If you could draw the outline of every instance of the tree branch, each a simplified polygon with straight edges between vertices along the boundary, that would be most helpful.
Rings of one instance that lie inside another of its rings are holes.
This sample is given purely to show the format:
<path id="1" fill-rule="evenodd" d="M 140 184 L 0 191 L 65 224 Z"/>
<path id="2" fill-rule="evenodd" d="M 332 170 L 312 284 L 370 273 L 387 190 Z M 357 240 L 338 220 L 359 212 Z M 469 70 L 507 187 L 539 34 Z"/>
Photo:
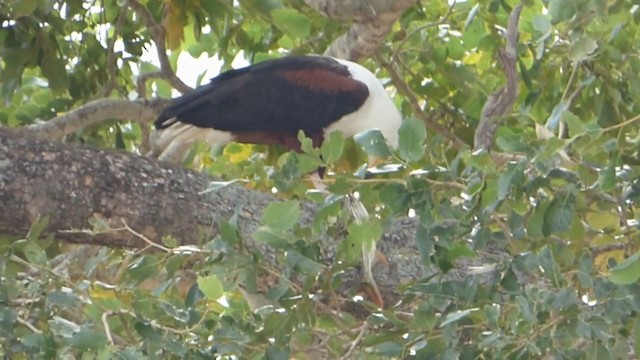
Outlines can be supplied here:
<path id="1" fill-rule="evenodd" d="M 62 140 L 65 136 L 89 126 L 111 119 L 125 119 L 146 124 L 153 120 L 159 112 L 159 109 L 166 104 L 167 100 L 161 99 L 155 99 L 148 101 L 141 100 L 135 101 L 120 99 L 114 99 L 106 98 L 92 101 L 84 105 L 69 112 L 44 122 L 31 125 L 18 129 L 18 131 L 31 136 L 43 139 L 58 141 Z"/>
<path id="2" fill-rule="evenodd" d="M 70 242 L 119 247 L 145 247 L 149 245 L 144 239 L 159 243 L 164 236 L 172 236 L 182 246 L 214 238 L 218 232 L 218 224 L 235 216 L 243 243 L 252 251 L 260 252 L 267 266 L 279 268 L 280 259 L 272 248 L 253 240 L 252 235 L 257 228 L 264 208 L 277 199 L 273 195 L 252 191 L 239 186 L 229 186 L 215 192 L 201 193 L 208 186 L 210 179 L 207 175 L 160 163 L 148 158 L 122 152 L 105 151 L 85 146 L 53 143 L 19 136 L 7 129 L 0 129 L 0 200 L 3 206 L 0 216 L 0 233 L 20 236 L 24 236 L 35 221 L 48 216 L 49 224 L 43 235 L 54 234 L 57 239 Z M 400 298 L 395 286 L 426 276 L 414 240 L 416 219 L 400 219 L 395 221 L 390 230 L 379 243 L 379 249 L 389 256 L 392 266 L 374 269 L 374 275 L 385 303 L 392 304 Z M 336 252 L 336 246 L 343 240 L 326 234 L 317 239 L 324 263 L 331 264 Z M 344 286 L 336 290 L 340 298 L 350 298 L 360 282 L 359 272 L 353 269 L 344 274 Z M 311 224 L 317 209 L 314 203 L 301 202 L 301 224 Z"/>
<path id="3" fill-rule="evenodd" d="M 465 142 L 445 127 L 437 123 L 423 111 L 419 104 L 418 98 L 404 81 L 392 64 L 384 60 L 380 54 L 376 54 L 375 59 L 380 63 L 382 67 L 386 69 L 390 76 L 393 84 L 400 94 L 406 98 L 410 105 L 416 117 L 417 117 L 423 120 L 427 129 L 439 134 L 451 142 L 454 147 L 460 150 L 468 145 Z"/>
<path id="4" fill-rule="evenodd" d="M 496 132 L 502 120 L 502 117 L 509 112 L 516 100 L 518 93 L 518 78 L 516 66 L 519 18 L 523 5 L 519 4 L 511 11 L 506 37 L 506 44 L 505 49 L 499 51 L 498 57 L 503 67 L 507 82 L 504 86 L 489 96 L 482 110 L 479 124 L 475 131 L 474 140 L 474 150 L 478 150 L 482 149 L 489 150 L 494 140 Z"/>
<path id="5" fill-rule="evenodd" d="M 325 16 L 339 20 L 353 20 L 354 22 L 349 30 L 345 34 L 334 41 L 325 52 L 325 55 L 354 61 L 366 57 L 371 56 L 380 45 L 384 38 L 390 31 L 393 25 L 397 21 L 404 11 L 416 2 L 415 0 L 387 0 L 383 1 L 355 0 L 340 1 L 336 0 L 305 0 L 307 4 Z"/>
<path id="6" fill-rule="evenodd" d="M 135 0 L 128 0 L 129 5 L 144 22 L 156 46 L 158 58 L 160 63 L 160 69 L 164 79 L 170 82 L 173 87 L 183 94 L 194 90 L 179 79 L 171 67 L 167 54 L 166 43 L 165 29 L 155 20 L 153 16 L 146 7 Z"/>

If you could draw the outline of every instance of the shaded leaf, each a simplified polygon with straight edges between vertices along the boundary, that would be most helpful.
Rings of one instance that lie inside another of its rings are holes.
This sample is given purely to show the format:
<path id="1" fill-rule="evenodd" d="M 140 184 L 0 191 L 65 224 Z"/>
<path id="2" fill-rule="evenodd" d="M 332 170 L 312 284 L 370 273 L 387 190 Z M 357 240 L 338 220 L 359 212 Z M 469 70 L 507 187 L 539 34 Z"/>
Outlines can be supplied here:
<path id="1" fill-rule="evenodd" d="M 290 200 L 291 201 L 274 202 L 270 204 L 265 208 L 261 220 L 261 224 L 270 227 L 274 229 L 283 231 L 292 228 L 298 221 L 301 215 L 298 201 Z"/>

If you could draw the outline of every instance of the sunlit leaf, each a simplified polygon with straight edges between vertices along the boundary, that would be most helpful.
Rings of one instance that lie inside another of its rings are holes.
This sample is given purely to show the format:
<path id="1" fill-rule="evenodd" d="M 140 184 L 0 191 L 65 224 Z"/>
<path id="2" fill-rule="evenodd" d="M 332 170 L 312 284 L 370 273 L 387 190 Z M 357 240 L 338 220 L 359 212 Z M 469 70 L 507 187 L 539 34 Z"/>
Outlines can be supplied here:
<path id="1" fill-rule="evenodd" d="M 209 276 L 201 277 L 203 276 L 198 277 L 197 282 L 199 288 L 206 297 L 211 300 L 217 300 L 222 296 L 223 292 L 223 286 L 219 279 L 214 275 L 207 275 Z"/>
<path id="2" fill-rule="evenodd" d="M 404 120 L 399 130 L 399 154 L 401 158 L 408 162 L 416 161 L 424 157 L 425 149 L 424 141 L 426 137 L 426 129 L 424 123 L 420 120 L 413 118 L 411 118 Z"/>
<path id="3" fill-rule="evenodd" d="M 622 285 L 626 285 L 634 283 L 640 278 L 640 252 L 636 252 L 635 254 L 626 259 L 621 263 L 616 266 L 609 271 L 608 279 L 612 282 L 616 284 Z"/>

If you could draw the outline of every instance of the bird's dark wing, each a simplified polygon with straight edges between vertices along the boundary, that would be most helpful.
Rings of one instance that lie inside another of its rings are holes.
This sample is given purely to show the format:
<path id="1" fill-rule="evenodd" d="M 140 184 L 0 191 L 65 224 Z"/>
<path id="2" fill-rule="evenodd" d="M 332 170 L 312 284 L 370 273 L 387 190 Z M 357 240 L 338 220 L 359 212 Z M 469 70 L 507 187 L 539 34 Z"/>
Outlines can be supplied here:
<path id="1" fill-rule="evenodd" d="M 244 132 L 287 132 L 295 134 L 301 129 L 308 134 L 320 131 L 335 121 L 361 107 L 369 94 L 367 86 L 363 83 L 352 78 L 347 67 L 330 58 L 311 56 L 304 57 L 287 57 L 268 61 L 245 68 L 226 72 L 215 78 L 210 83 L 174 100 L 162 113 L 156 122 L 156 128 L 163 128 L 171 125 L 171 118 L 176 117 L 178 121 L 201 127 L 237 133 Z"/>

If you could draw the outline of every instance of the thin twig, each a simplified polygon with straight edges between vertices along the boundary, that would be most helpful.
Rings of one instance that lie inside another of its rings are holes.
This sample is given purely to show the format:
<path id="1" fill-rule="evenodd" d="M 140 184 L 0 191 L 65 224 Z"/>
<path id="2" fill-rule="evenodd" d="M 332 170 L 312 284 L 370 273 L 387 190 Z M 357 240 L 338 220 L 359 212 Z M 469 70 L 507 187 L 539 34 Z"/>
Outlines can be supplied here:
<path id="1" fill-rule="evenodd" d="M 364 322 L 360 329 L 359 333 L 358 334 L 354 340 L 352 341 L 348 350 L 340 359 L 342 360 L 346 360 L 350 358 L 354 353 L 364 337 L 369 329 L 370 326 L 368 322 Z"/>
<path id="2" fill-rule="evenodd" d="M 379 52 L 378 52 L 373 56 L 389 74 L 395 87 L 408 101 L 411 107 L 414 112 L 415 116 L 423 120 L 427 129 L 434 131 L 450 141 L 453 146 L 457 149 L 467 147 L 467 144 L 443 126 L 437 123 L 421 109 L 418 98 L 409 87 L 391 64 L 383 59 Z"/>
<path id="3" fill-rule="evenodd" d="M 160 63 L 160 69 L 163 78 L 170 82 L 173 87 L 183 94 L 187 93 L 193 90 L 193 89 L 184 83 L 175 73 L 172 68 L 167 54 L 166 43 L 166 36 L 164 27 L 157 22 L 147 8 L 135 0 L 129 0 L 129 5 L 144 22 L 156 46 L 158 59 Z"/>
<path id="4" fill-rule="evenodd" d="M 630 119 L 618 124 L 607 127 L 601 130 L 603 133 L 606 132 L 611 131 L 616 129 L 621 128 L 628 125 L 640 120 L 640 115 L 636 115 L 638 116 L 635 116 Z"/>
<path id="5" fill-rule="evenodd" d="M 410 38 L 419 32 L 428 28 L 440 25 L 447 21 L 453 11 L 455 5 L 457 4 L 455 0 L 451 2 L 451 3 L 447 12 L 443 17 L 436 21 L 430 22 L 418 27 L 405 36 L 405 37 L 395 49 L 391 58 L 395 63 L 398 59 L 399 53 L 403 46 L 407 43 Z"/>
<path id="6" fill-rule="evenodd" d="M 42 331 L 36 328 L 30 323 L 26 320 L 18 316 L 17 318 L 16 316 L 16 321 L 21 324 L 28 328 L 33 332 L 39 334 L 43 333 L 42 332 Z"/>
<path id="7" fill-rule="evenodd" d="M 172 251 L 171 249 L 159 244 L 152 241 L 145 236 L 137 232 L 128 226 L 128 225 L 124 219 L 120 219 L 123 224 L 125 229 L 135 236 L 146 242 L 150 247 L 156 248 L 168 253 L 171 253 Z M 113 230 L 117 230 L 119 229 L 115 229 Z"/>

